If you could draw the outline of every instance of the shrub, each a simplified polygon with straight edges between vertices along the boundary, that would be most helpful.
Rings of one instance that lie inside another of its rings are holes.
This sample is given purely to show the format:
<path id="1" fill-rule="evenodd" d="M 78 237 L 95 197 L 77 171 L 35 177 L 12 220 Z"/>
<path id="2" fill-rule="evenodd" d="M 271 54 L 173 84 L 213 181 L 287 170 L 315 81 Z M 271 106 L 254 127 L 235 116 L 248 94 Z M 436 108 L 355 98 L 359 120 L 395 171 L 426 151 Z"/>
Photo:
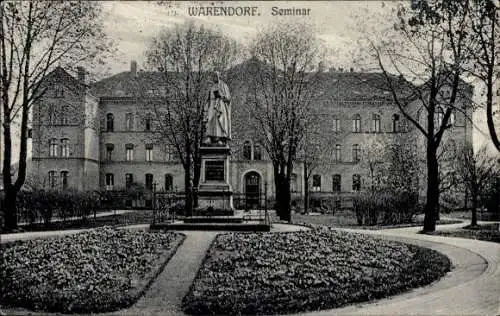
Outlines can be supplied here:
<path id="1" fill-rule="evenodd" d="M 390 225 L 407 223 L 411 223 L 414 215 L 416 213 L 418 204 L 418 199 L 416 194 L 404 192 L 400 193 L 377 191 L 372 192 L 362 192 L 353 197 L 353 208 L 356 215 L 358 225 L 367 225 L 371 226 L 380 224 L 385 225 Z"/>

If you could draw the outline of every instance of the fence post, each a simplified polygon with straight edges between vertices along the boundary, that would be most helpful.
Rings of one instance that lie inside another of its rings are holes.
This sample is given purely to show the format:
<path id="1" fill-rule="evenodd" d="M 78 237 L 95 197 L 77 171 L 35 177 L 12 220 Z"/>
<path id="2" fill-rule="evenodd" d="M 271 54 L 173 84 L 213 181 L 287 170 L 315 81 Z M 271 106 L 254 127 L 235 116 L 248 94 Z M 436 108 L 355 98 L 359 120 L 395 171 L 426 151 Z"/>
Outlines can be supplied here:
<path id="1" fill-rule="evenodd" d="M 267 188 L 268 186 L 267 179 L 264 184 L 265 188 L 264 192 L 265 204 L 265 224 L 269 223 L 268 222 L 268 214 L 267 197 Z"/>
<path id="2" fill-rule="evenodd" d="M 153 224 L 156 224 L 156 215 L 157 211 L 156 202 L 156 188 L 157 184 L 155 181 L 153 184 L 153 201 L 152 205 L 153 211 Z"/>

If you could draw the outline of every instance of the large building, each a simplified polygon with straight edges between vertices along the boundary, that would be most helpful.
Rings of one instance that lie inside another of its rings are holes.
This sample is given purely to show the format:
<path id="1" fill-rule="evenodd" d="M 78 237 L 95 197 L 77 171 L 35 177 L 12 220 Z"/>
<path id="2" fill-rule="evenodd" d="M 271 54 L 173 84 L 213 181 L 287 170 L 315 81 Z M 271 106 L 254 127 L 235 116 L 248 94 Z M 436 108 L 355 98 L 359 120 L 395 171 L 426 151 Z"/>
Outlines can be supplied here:
<path id="1" fill-rule="evenodd" d="M 46 188 L 74 188 L 80 190 L 122 190 L 135 183 L 152 190 L 154 184 L 157 190 L 182 190 L 184 183 L 184 171 L 170 146 L 160 146 L 151 137 L 153 124 L 147 108 L 148 96 L 158 89 L 161 73 L 138 70 L 137 63 L 132 60 L 130 70 L 114 75 L 91 85 L 86 85 L 85 70 L 80 67 L 76 79 L 61 68 L 57 68 L 46 78 L 47 90 L 45 94 L 33 108 L 33 154 L 29 178 Z M 384 80 L 381 74 L 338 69 L 331 69 L 322 73 L 322 86 L 318 103 L 315 109 L 322 119 L 318 121 L 319 137 L 327 141 L 329 150 L 315 169 L 311 178 L 310 191 L 347 193 L 359 190 L 367 183 L 368 168 L 363 159 L 363 153 L 369 144 L 381 139 L 385 142 L 410 142 L 421 149 L 424 143 L 417 131 L 408 124 L 394 103 L 390 94 L 377 88 L 377 84 Z M 274 194 L 273 168 L 263 148 L 255 140 L 254 133 L 249 124 L 249 113 L 246 106 L 247 85 L 241 73 L 246 73 L 244 68 L 251 64 L 251 60 L 232 68 L 222 77 L 232 92 L 232 153 L 229 180 L 235 193 L 266 192 L 271 198 Z M 458 143 L 472 142 L 472 126 L 463 111 L 456 111 L 451 118 L 452 128 L 446 131 L 445 138 Z M 291 185 L 292 192 L 300 197 L 304 190 L 303 163 L 296 163 Z M 422 105 L 416 100 L 408 105 L 410 111 L 418 112 Z M 437 118 L 442 117 L 442 112 L 438 112 Z"/>

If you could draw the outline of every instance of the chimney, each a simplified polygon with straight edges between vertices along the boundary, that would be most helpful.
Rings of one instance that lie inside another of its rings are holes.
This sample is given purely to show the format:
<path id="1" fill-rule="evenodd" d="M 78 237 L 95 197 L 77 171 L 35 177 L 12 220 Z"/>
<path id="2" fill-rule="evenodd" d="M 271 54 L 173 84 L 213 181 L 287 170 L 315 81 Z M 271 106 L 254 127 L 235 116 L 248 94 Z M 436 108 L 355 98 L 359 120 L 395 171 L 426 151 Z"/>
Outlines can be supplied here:
<path id="1" fill-rule="evenodd" d="M 86 71 L 84 67 L 79 66 L 78 68 L 77 66 L 77 75 L 78 81 L 79 81 L 84 84 L 86 83 Z"/>
<path id="2" fill-rule="evenodd" d="M 134 60 L 132 60 L 130 64 L 130 72 L 132 76 L 136 76 L 137 74 L 137 62 Z"/>

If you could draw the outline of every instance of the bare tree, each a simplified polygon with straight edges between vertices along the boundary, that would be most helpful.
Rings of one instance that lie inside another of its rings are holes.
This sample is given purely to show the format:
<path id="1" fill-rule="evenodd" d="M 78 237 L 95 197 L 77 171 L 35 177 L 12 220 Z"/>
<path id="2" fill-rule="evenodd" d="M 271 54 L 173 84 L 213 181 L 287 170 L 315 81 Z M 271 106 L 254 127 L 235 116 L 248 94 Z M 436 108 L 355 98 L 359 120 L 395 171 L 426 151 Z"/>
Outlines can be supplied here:
<path id="1" fill-rule="evenodd" d="M 151 42 L 146 54 L 148 64 L 152 69 L 161 71 L 163 75 L 158 84 L 166 94 L 154 106 L 155 120 L 156 124 L 152 135 L 161 143 L 167 146 L 172 146 L 178 155 L 185 172 L 186 208 L 189 215 L 192 211 L 194 197 L 193 192 L 199 183 L 201 168 L 201 158 L 200 147 L 203 140 L 205 129 L 205 108 L 208 98 L 208 88 L 214 71 L 222 72 L 230 67 L 235 61 L 237 54 L 237 46 L 235 42 L 217 31 L 198 26 L 191 22 L 171 28 L 164 28 Z"/>
<path id="2" fill-rule="evenodd" d="M 477 209 L 479 205 L 479 199 L 489 186 L 493 184 L 496 178 L 499 174 L 499 166 L 497 161 L 494 156 L 489 156 L 485 147 L 483 147 L 475 153 L 471 144 L 462 148 L 457 165 L 458 176 L 463 182 L 470 196 L 472 203 L 472 212 L 471 225 L 472 227 L 477 226 Z"/>
<path id="3" fill-rule="evenodd" d="M 479 79 L 484 85 L 486 89 L 486 113 L 488 130 L 492 141 L 497 150 L 500 151 L 500 139 L 495 127 L 493 106 L 494 102 L 495 86 L 498 79 L 498 67 L 500 67 L 500 48 L 499 50 L 500 36 L 498 30 L 500 27 L 500 8 L 497 0 L 462 0 L 457 2 L 461 4 L 460 9 L 468 11 L 469 21 L 467 31 L 471 33 L 471 37 L 475 40 L 474 45 L 470 46 L 471 59 L 470 63 L 466 66 L 466 71 L 471 75 Z"/>
<path id="4" fill-rule="evenodd" d="M 15 229 L 17 225 L 16 195 L 24 184 L 26 176 L 27 143 L 29 114 L 31 106 L 42 97 L 47 87 L 42 85 L 44 77 L 57 66 L 72 65 L 97 58 L 101 52 L 108 51 L 110 47 L 103 30 L 101 15 L 101 5 L 96 2 L 74 2 L 70 1 L 60 2 L 30 1 L 25 2 L 13 1 L 4 1 L 0 6 L 0 19 L 2 26 L 0 35 L 1 57 L 1 93 L 3 117 L 2 122 L 4 146 L 3 181 L 5 192 L 5 225 L 7 229 Z M 20 148 L 18 173 L 14 180 L 11 170 L 13 143 L 19 143 Z M 13 125 L 20 121 L 20 137 L 13 136 Z"/>
<path id="5" fill-rule="evenodd" d="M 307 120 L 312 105 L 317 94 L 314 88 L 317 82 L 318 76 L 317 68 L 320 51 L 320 47 L 312 29 L 308 26 L 294 21 L 294 23 L 274 24 L 259 33 L 251 45 L 250 51 L 254 58 L 259 61 L 252 69 L 252 80 L 249 94 L 252 116 L 257 134 L 257 138 L 269 155 L 273 166 L 276 197 L 276 211 L 282 220 L 290 220 L 290 181 L 299 146 L 305 135 Z"/>
<path id="6" fill-rule="evenodd" d="M 367 169 L 369 173 L 368 176 L 370 180 L 369 186 L 371 191 L 373 191 L 381 185 L 382 183 L 381 175 L 384 168 L 384 164 L 387 160 L 388 151 L 387 149 L 389 145 L 388 140 L 380 136 L 376 135 L 377 136 L 371 137 L 361 144 L 362 148 L 362 156 L 360 160 L 362 165 Z"/>
<path id="7" fill-rule="evenodd" d="M 403 115 L 424 138 L 426 143 L 427 189 L 424 224 L 424 231 L 434 231 L 437 216 L 439 199 L 439 168 L 437 153 L 445 131 L 451 127 L 450 118 L 454 113 L 470 114 L 465 106 L 472 97 L 472 93 L 466 84 L 462 81 L 463 67 L 469 55 L 466 47 L 470 46 L 471 40 L 467 33 L 462 31 L 469 22 L 465 13 L 457 14 L 456 5 L 451 1 L 444 0 L 430 3 L 421 1 L 411 10 L 403 5 L 397 10 L 398 18 L 396 26 L 405 46 L 397 46 L 393 43 L 371 44 L 378 64 L 384 75 L 388 89 L 391 93 L 394 101 Z M 398 73 L 397 80 L 391 73 Z M 400 89 L 403 84 L 407 89 Z"/>

